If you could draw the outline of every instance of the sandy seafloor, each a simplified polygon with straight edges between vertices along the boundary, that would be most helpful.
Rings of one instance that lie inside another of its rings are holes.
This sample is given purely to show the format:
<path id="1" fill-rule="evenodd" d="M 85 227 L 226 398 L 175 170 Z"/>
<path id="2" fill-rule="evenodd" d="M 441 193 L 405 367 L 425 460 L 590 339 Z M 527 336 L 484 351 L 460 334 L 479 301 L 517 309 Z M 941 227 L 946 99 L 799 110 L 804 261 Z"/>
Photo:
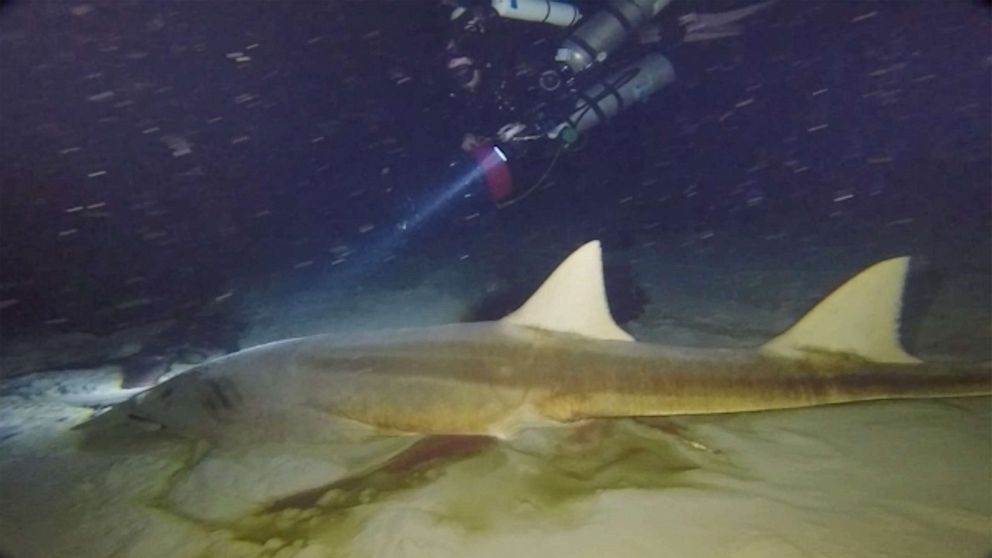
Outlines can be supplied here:
<path id="1" fill-rule="evenodd" d="M 175 444 L 149 438 L 126 447 L 77 449 L 78 432 L 67 430 L 91 412 L 77 403 L 98 386 L 113 383 L 113 368 L 88 372 L 42 373 L 6 386 L 0 409 L 4 438 L 0 445 L 0 555 L 11 558 L 66 556 L 163 558 L 248 556 L 309 557 L 719 557 L 941 557 L 986 558 L 992 550 L 992 401 L 988 398 L 877 402 L 790 411 L 667 419 L 601 421 L 570 428 L 532 431 L 509 443 L 465 440 L 425 450 L 435 458 L 397 464 L 257 515 L 230 522 L 198 523 L 171 512 L 162 494 L 187 451 Z M 648 243 L 624 254 L 650 299 L 643 316 L 626 326 L 641 340 L 672 344 L 755 345 L 786 326 L 835 284 L 881 256 L 822 247 L 776 260 L 774 245 L 759 253 L 684 246 L 679 251 Z M 471 303 L 498 286 L 488 281 L 486 263 L 476 254 L 462 260 L 397 265 L 410 280 L 365 283 L 361 289 L 340 289 L 320 273 L 251 286 L 248 302 L 252 326 L 242 346 L 307 333 L 424 325 L 457 321 Z M 929 358 L 989 359 L 988 268 L 961 266 L 951 275 L 927 314 L 915 349 Z M 568 251 L 563 246 L 533 255 L 546 274 Z"/>

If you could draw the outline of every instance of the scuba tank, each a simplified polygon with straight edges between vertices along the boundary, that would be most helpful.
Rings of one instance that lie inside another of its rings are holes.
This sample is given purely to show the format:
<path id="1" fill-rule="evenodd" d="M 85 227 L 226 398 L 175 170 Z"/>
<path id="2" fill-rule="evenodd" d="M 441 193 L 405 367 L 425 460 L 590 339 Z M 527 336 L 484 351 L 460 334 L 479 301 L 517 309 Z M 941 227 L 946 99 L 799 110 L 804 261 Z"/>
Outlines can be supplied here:
<path id="1" fill-rule="evenodd" d="M 649 96 L 675 81 L 676 77 L 673 65 L 666 57 L 657 53 L 650 53 L 637 61 L 594 83 L 578 94 L 574 107 L 566 118 L 548 131 L 547 136 L 554 139 L 560 139 L 567 144 L 575 140 L 577 135 L 614 117 L 632 104 L 646 100 Z"/>
<path id="2" fill-rule="evenodd" d="M 555 60 L 565 66 L 573 73 L 577 74 L 602 61 L 634 32 L 646 22 L 650 20 L 672 1 L 670 0 L 609 0 L 605 7 L 589 18 L 565 39 L 556 53 Z"/>

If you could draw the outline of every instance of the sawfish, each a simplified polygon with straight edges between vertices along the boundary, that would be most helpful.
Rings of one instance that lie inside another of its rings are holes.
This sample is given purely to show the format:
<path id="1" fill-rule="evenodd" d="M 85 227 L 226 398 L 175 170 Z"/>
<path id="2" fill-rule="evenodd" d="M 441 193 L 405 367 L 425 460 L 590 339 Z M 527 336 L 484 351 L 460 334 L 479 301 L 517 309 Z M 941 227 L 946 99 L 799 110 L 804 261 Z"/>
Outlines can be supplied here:
<path id="1" fill-rule="evenodd" d="M 910 263 L 909 257 L 890 258 L 865 269 L 827 296 L 789 329 L 759 347 L 748 349 L 685 348 L 638 342 L 613 321 L 605 293 L 601 246 L 593 240 L 569 255 L 521 307 L 500 320 L 337 336 L 322 335 L 272 342 L 215 359 L 150 389 L 113 409 L 108 415 L 197 441 L 201 449 L 170 489 L 171 507 L 203 519 L 227 519 L 302 490 L 309 490 L 381 464 L 426 436 L 479 435 L 511 440 L 524 429 L 565 425 L 593 419 L 754 412 L 886 399 L 979 396 L 992 394 L 992 367 L 987 363 L 924 362 L 905 351 L 900 339 L 900 316 Z M 230 477 L 248 459 L 266 473 L 229 483 L 224 497 L 217 496 L 217 476 Z M 309 448 L 305 459 L 286 462 L 286 446 Z"/>

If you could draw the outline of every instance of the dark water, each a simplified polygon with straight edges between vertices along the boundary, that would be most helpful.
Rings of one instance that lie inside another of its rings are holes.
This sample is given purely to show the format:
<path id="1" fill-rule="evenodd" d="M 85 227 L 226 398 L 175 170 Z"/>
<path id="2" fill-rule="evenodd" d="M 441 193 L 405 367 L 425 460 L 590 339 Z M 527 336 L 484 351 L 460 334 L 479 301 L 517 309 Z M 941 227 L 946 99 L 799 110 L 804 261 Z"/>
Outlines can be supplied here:
<path id="1" fill-rule="evenodd" d="M 465 132 L 491 131 L 501 120 L 485 102 L 453 96 L 442 51 L 450 33 L 446 11 L 434 2 L 151 2 L 139 1 L 33 2 L 13 0 L 0 5 L 0 198 L 0 329 L 5 339 L 70 334 L 103 337 L 172 319 L 143 339 L 152 355 L 191 344 L 231 351 L 252 315 L 241 304 L 246 285 L 262 280 L 305 286 L 316 275 L 369 276 L 402 286 L 408 274 L 382 272 L 391 260 L 424 260 L 429 268 L 484 261 L 490 270 L 531 269 L 536 276 L 579 242 L 601 237 L 619 269 L 630 264 L 623 252 L 651 246 L 683 262 L 732 265 L 757 258 L 776 268 L 811 265 L 826 268 L 844 257 L 851 268 L 894 254 L 920 254 L 950 275 L 989 276 L 991 72 L 992 60 L 987 6 L 977 2 L 783 2 L 745 21 L 740 37 L 686 44 L 669 35 L 653 45 L 630 44 L 618 61 L 655 49 L 673 60 L 678 82 L 590 134 L 551 165 L 550 152 L 539 152 L 510 163 L 521 191 L 548 175 L 527 199 L 497 211 L 480 194 L 445 205 L 413 231 L 400 228 L 468 167 L 459 145 Z M 512 73 L 515 64 L 549 63 L 564 31 L 532 24 L 500 22 L 486 36 L 489 85 Z M 664 31 L 689 10 L 720 11 L 749 3 L 715 1 L 673 6 L 658 18 Z M 526 85 L 508 93 L 526 102 Z M 95 350 L 83 364 L 108 358 Z"/>

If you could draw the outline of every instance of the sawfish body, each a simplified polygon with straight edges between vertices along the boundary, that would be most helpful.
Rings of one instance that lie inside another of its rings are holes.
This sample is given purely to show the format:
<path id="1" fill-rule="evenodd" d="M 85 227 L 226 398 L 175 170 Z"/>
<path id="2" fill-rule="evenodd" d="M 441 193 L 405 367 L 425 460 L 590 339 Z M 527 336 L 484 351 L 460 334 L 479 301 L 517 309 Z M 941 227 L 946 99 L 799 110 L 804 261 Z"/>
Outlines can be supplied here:
<path id="1" fill-rule="evenodd" d="M 923 363 L 903 351 L 898 339 L 898 318 L 909 258 L 899 258 L 876 264 L 838 289 L 787 332 L 756 349 L 691 349 L 635 342 L 611 319 L 604 294 L 599 243 L 588 243 L 567 259 L 522 308 L 500 321 L 378 332 L 347 337 L 317 336 L 270 343 L 215 360 L 148 391 L 124 405 L 129 417 L 220 443 L 261 439 L 302 439 L 318 441 L 332 434 L 339 437 L 342 424 L 361 425 L 388 433 L 512 435 L 518 429 L 532 425 L 575 421 L 590 418 L 727 413 L 794 408 L 865 400 L 983 395 L 992 393 L 992 371 L 987 364 Z"/>
<path id="2" fill-rule="evenodd" d="M 897 331 L 909 258 L 889 259 L 865 270 L 832 293 L 785 333 L 756 349 L 689 349 L 636 342 L 612 320 L 606 300 L 599 243 L 591 242 L 568 257 L 522 307 L 500 321 L 408 329 L 344 336 L 318 336 L 280 341 L 247 349 L 206 363 L 146 391 L 89 422 L 83 440 L 100 450 L 108 439 L 114 452 L 148 452 L 144 432 L 149 426 L 166 434 L 167 446 L 176 449 L 175 470 L 167 476 L 154 505 L 195 521 L 232 522 L 336 485 L 399 460 L 417 460 L 433 454 L 429 445 L 448 435 L 484 435 L 528 443 L 519 431 L 597 418 L 766 411 L 864 400 L 986 395 L 992 392 L 992 371 L 987 364 L 926 364 L 903 351 Z"/>

